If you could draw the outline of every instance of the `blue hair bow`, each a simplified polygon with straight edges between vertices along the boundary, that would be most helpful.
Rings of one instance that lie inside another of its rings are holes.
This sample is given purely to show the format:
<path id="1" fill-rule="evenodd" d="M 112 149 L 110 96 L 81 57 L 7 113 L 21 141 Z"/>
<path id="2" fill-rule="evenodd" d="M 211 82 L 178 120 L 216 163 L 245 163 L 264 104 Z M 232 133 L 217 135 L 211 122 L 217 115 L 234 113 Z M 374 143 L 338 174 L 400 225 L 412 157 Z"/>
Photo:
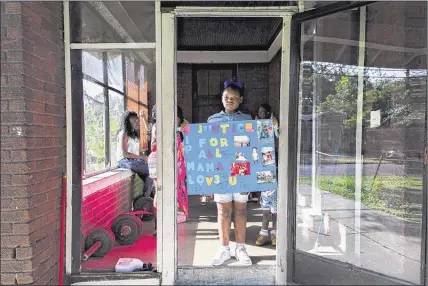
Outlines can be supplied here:
<path id="1" fill-rule="evenodd" d="M 224 88 L 228 88 L 228 87 L 232 86 L 242 89 L 243 87 L 243 82 L 241 80 L 235 81 L 230 80 L 226 80 L 224 83 Z"/>

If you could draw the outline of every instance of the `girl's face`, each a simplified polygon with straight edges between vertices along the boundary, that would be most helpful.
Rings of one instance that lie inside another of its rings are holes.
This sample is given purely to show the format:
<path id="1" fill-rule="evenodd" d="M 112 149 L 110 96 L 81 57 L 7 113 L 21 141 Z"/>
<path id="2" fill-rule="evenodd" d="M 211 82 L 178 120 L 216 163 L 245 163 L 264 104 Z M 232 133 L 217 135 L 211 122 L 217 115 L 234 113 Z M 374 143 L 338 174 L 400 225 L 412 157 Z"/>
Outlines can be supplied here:
<path id="1" fill-rule="evenodd" d="M 258 111 L 258 117 L 261 119 L 267 119 L 269 115 L 268 116 L 268 112 L 262 107 L 260 107 Z"/>
<path id="2" fill-rule="evenodd" d="M 133 116 L 129 118 L 131 126 L 134 130 L 139 130 L 140 128 L 140 126 L 138 118 L 134 116 Z"/>
<path id="3" fill-rule="evenodd" d="M 240 94 L 229 88 L 225 89 L 227 90 L 224 90 L 222 98 L 222 102 L 225 109 L 225 111 L 230 113 L 233 112 L 238 109 L 239 105 L 242 103 L 243 99 L 244 98 L 240 96 Z"/>

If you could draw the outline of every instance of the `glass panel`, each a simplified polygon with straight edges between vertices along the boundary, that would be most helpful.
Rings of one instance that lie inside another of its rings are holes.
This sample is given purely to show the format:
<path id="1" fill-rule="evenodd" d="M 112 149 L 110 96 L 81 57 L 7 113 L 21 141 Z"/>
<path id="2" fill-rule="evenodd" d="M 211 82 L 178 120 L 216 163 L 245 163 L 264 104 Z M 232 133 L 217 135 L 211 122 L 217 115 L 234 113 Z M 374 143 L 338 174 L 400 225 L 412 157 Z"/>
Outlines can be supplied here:
<path id="1" fill-rule="evenodd" d="M 108 52 L 107 55 L 107 61 L 108 79 L 108 83 L 109 87 L 112 87 L 118 90 L 123 92 L 124 86 L 123 81 L 124 81 L 123 77 L 122 60 L 122 54 L 119 52 Z"/>
<path id="2" fill-rule="evenodd" d="M 300 169 L 297 194 L 296 248 L 315 255 L 352 264 L 356 266 L 414 283 L 420 283 L 421 255 L 421 232 L 423 189 L 423 158 L 425 127 L 427 68 L 426 48 L 427 4 L 423 2 L 381 2 L 367 6 L 365 54 L 358 54 L 359 25 L 360 10 L 352 10 L 305 22 L 302 37 L 302 52 L 300 94 L 300 126 L 301 132 L 299 148 Z M 358 68 L 359 57 L 364 57 L 365 68 Z"/>
<path id="3" fill-rule="evenodd" d="M 103 82 L 103 63 L 102 54 L 101 52 L 91 51 L 82 51 L 82 70 L 84 74 L 89 76 L 98 81 Z"/>
<path id="4" fill-rule="evenodd" d="M 118 43 L 139 42 L 143 43 L 150 42 L 155 42 L 155 1 L 93 1 L 91 2 L 79 1 L 81 12 L 81 35 L 75 35 L 77 39 L 82 38 L 79 42 L 86 43 Z M 71 31 L 77 33 L 77 31 Z"/>
<path id="5" fill-rule="evenodd" d="M 100 238 L 103 242 L 103 246 L 81 264 L 82 272 L 89 271 L 115 272 L 115 267 L 119 259 L 131 257 L 156 266 L 156 237 L 152 235 L 155 230 L 154 221 L 153 199 L 154 195 L 153 182 L 149 177 L 147 164 L 144 160 L 120 161 L 125 158 L 119 144 L 119 132 L 124 129 L 124 115 L 127 110 L 136 112 L 141 126 L 134 126 L 139 132 L 139 140 L 128 141 L 127 152 L 142 156 L 142 146 L 147 146 L 147 131 L 142 132 L 143 119 L 138 115 L 141 110 L 147 111 L 146 103 L 155 99 L 148 100 L 149 95 L 155 97 L 155 79 L 156 66 L 154 50 L 106 50 L 96 54 L 96 58 L 100 60 L 96 66 L 90 66 L 93 52 L 74 50 L 72 60 L 83 61 L 84 71 L 88 71 L 92 76 L 85 74 L 83 78 L 73 78 L 73 96 L 79 96 L 79 92 L 83 86 L 84 107 L 84 131 L 83 137 L 86 169 L 82 181 L 82 206 L 81 226 L 82 242 L 81 249 L 82 253 L 89 250 Z M 125 84 L 126 66 L 123 62 L 123 58 L 132 58 L 137 68 L 133 73 L 138 74 L 141 66 L 145 69 L 144 75 L 134 77 Z M 142 218 L 136 215 L 120 216 L 129 212 L 143 209 L 151 211 L 152 215 L 146 215 Z M 125 95 L 129 90 L 132 94 L 132 98 Z M 109 130 L 106 130 L 105 122 L 109 122 Z M 132 169 L 132 173 L 122 169 Z M 73 76 L 82 75 L 74 72 Z M 104 72 L 108 66 L 105 78 Z M 94 76 L 94 71 L 100 72 Z M 124 92 L 120 92 L 127 86 Z"/>
<path id="6" fill-rule="evenodd" d="M 325 0 L 319 1 L 308 1 L 304 0 L 303 2 L 302 0 L 304 7 L 304 11 L 306 11 L 312 9 L 321 7 L 327 5 L 332 4 L 338 2 L 336 1 L 323 1 Z"/>
<path id="7" fill-rule="evenodd" d="M 118 164 L 118 157 L 117 152 L 118 142 L 117 137 L 119 132 L 121 128 L 121 120 L 123 116 L 124 112 L 124 108 L 125 100 L 124 96 L 120 94 L 110 90 L 109 93 L 109 112 L 110 134 L 110 145 L 111 151 L 110 153 L 111 167 L 116 167 Z"/>
<path id="8" fill-rule="evenodd" d="M 105 167 L 105 135 L 104 131 L 105 113 L 104 91 L 103 87 L 87 80 L 83 80 L 84 103 L 85 145 L 85 173 L 89 173 L 106 168 Z"/>

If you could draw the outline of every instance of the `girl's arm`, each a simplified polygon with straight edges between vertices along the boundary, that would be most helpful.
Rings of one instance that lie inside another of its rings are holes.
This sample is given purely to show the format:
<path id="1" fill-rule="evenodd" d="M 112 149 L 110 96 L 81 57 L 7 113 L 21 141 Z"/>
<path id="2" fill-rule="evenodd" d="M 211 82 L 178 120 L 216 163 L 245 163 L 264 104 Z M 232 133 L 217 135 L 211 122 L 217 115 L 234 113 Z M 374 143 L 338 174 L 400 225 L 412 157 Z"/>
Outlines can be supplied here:
<path id="1" fill-rule="evenodd" d="M 128 137 L 126 133 L 127 132 L 123 132 L 122 136 L 122 150 L 124 158 L 133 159 L 137 159 L 146 160 L 147 158 L 146 156 L 142 156 L 133 154 L 128 152 L 127 149 Z"/>

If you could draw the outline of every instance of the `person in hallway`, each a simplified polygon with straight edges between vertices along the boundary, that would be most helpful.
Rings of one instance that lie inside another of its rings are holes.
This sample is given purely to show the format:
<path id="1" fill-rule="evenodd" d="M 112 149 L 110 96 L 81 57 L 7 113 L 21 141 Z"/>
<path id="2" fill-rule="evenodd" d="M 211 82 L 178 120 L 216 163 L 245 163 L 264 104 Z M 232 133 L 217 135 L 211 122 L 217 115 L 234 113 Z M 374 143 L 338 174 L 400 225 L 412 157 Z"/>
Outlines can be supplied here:
<path id="1" fill-rule="evenodd" d="M 188 220 L 189 216 L 188 201 L 188 195 L 186 181 L 186 173 L 184 157 L 183 142 L 183 137 L 182 130 L 187 127 L 189 123 L 184 118 L 183 111 L 181 107 L 177 105 L 177 133 L 176 146 L 177 168 L 177 183 L 176 187 L 177 191 L 177 201 L 178 205 L 177 216 L 177 222 L 182 223 Z M 156 184 L 157 175 L 156 172 L 156 154 L 157 150 L 156 137 L 156 106 L 153 106 L 152 110 L 151 137 L 151 154 L 149 155 L 150 171 L 150 176 L 154 179 Z M 157 206 L 157 197 L 155 194 L 154 203 L 155 209 Z M 156 235 L 156 232 L 153 234 Z"/>
<path id="2" fill-rule="evenodd" d="M 234 209 L 234 221 L 236 242 L 235 257 L 241 265 L 251 265 L 252 261 L 247 253 L 245 245 L 247 215 L 246 210 L 248 197 L 248 193 L 229 193 L 227 194 L 214 194 L 214 200 L 217 204 L 218 214 L 218 223 L 220 242 L 221 246 L 218 252 L 211 262 L 212 266 L 219 266 L 231 258 L 230 245 L 229 247 L 232 213 Z M 207 118 L 209 123 L 236 121 L 252 120 L 250 115 L 242 113 L 238 108 L 243 101 L 243 85 L 241 81 L 230 81 L 228 80 L 224 82 L 224 89 L 222 93 L 222 102 L 224 110 Z"/>
<path id="3" fill-rule="evenodd" d="M 260 199 L 260 204 L 263 211 L 263 215 L 262 226 L 258 236 L 256 240 L 256 245 L 261 246 L 265 245 L 270 242 L 274 246 L 276 246 L 276 237 L 277 215 L 277 190 L 271 190 L 267 191 L 261 192 Z M 277 119 L 274 116 L 271 111 L 271 106 L 266 103 L 261 105 L 258 111 L 258 116 L 256 116 L 256 120 L 261 119 L 272 119 L 273 125 L 274 125 L 275 135 L 276 139 L 279 135 L 278 127 L 279 128 Z M 269 237 L 269 224 L 271 218 L 272 220 L 272 229 Z M 269 152 L 267 155 L 273 156 Z"/>
<path id="4" fill-rule="evenodd" d="M 140 129 L 139 118 L 136 112 L 128 111 L 124 115 L 123 124 L 122 128 L 119 132 L 117 138 L 117 156 L 119 161 L 118 164 L 120 168 L 130 169 L 138 175 L 144 182 L 143 195 L 149 197 L 152 191 L 153 180 L 149 177 L 149 173 L 147 161 L 147 156 L 141 154 L 140 149 L 140 138 L 139 131 Z"/>

